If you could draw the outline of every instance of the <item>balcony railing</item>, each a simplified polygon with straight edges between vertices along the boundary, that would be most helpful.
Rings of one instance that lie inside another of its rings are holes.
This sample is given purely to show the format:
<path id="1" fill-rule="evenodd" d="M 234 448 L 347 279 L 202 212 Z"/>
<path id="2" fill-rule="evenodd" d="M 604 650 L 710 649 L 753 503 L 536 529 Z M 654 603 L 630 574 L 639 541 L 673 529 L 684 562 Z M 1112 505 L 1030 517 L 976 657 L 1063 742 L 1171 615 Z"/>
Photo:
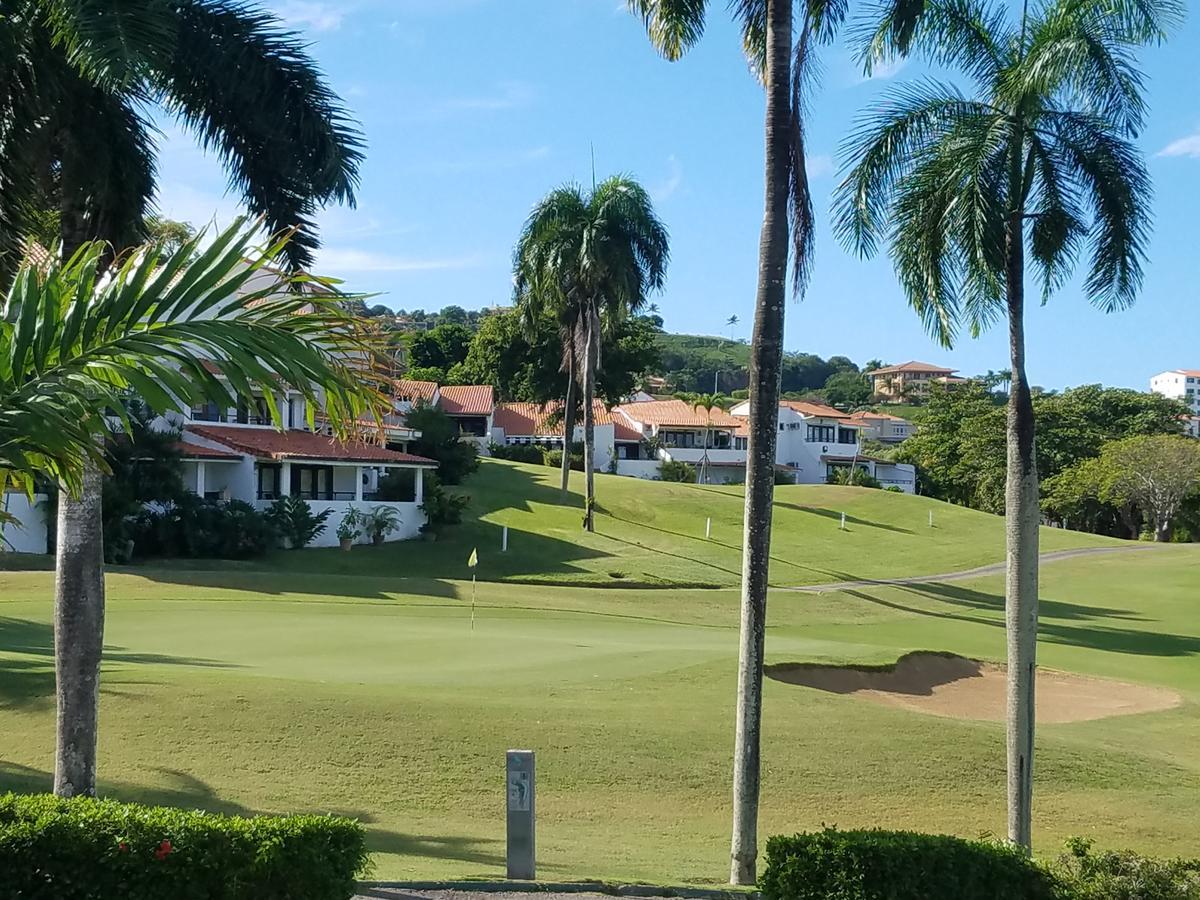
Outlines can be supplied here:
<path id="1" fill-rule="evenodd" d="M 206 410 L 190 410 L 189 417 L 191 421 L 225 424 L 272 425 L 272 420 L 269 415 L 247 414 L 231 414 Z"/>
<path id="2" fill-rule="evenodd" d="M 302 500 L 327 502 L 336 501 L 355 501 L 357 497 L 355 491 L 298 491 L 290 494 Z M 277 492 L 259 491 L 257 495 L 257 500 L 270 501 L 281 499 L 282 495 Z M 380 500 L 379 494 L 375 492 L 364 492 L 361 500 L 374 502 Z"/>

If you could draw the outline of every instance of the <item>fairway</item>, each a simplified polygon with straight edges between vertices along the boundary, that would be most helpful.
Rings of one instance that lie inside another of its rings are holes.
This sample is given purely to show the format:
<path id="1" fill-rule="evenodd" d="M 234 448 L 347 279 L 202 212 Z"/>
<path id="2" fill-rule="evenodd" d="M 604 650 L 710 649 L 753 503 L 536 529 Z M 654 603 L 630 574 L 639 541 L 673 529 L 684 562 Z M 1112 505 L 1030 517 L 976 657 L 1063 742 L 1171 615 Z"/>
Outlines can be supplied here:
<path id="1" fill-rule="evenodd" d="M 540 875 L 549 879 L 593 877 L 695 883 L 721 883 L 726 877 L 738 590 L 580 587 L 482 582 L 474 630 L 470 629 L 470 582 L 431 576 L 436 563 L 415 564 L 423 551 L 458 552 L 470 537 L 385 550 L 417 569 L 384 576 L 315 571 L 330 553 L 288 554 L 289 570 L 148 569 L 110 574 L 106 662 L 102 689 L 101 790 L 120 797 L 232 812 L 333 811 L 368 822 L 378 878 L 501 876 L 504 850 L 502 775 L 505 749 L 526 746 L 538 751 Z M 1052 855 L 1071 834 L 1161 854 L 1190 854 L 1200 841 L 1193 800 L 1200 792 L 1200 622 L 1194 611 L 1200 547 L 1168 546 L 1054 561 L 1044 565 L 1040 662 L 1047 668 L 1171 689 L 1182 703 L 1166 711 L 1044 726 L 1039 730 L 1035 832 L 1038 852 Z M 973 835 L 1003 832 L 1003 728 L 999 723 L 941 717 L 767 679 L 764 716 L 763 834 L 836 824 L 905 827 Z M 982 660 L 1003 660 L 1002 578 L 992 577 L 808 593 L 775 589 L 770 599 L 767 663 L 887 664 L 915 650 L 947 651 Z M 0 789 L 47 790 L 53 761 L 53 689 L 50 572 L 0 572 Z M 989 536 L 969 546 L 960 531 L 920 535 L 929 545 L 911 568 L 934 572 L 996 561 L 999 519 L 878 491 L 797 488 L 797 505 L 858 509 L 859 529 L 906 540 L 931 508 Z M 903 570 L 903 561 L 861 551 L 804 553 L 827 577 Z M 644 501 L 667 489 L 699 505 L 739 504 L 738 498 L 694 486 L 637 485 Z M 811 529 L 781 541 L 798 555 L 819 526 L 839 530 L 825 515 L 807 516 Z M 569 565 L 600 583 L 609 576 L 581 553 Z M 690 565 L 668 556 L 663 567 L 681 582 Z M 515 509 L 491 513 L 515 523 L 541 513 Z M 1058 533 L 1059 546 L 1094 544 L 1087 536 Z M 614 479 L 603 480 L 600 497 L 611 505 Z M 350 559 L 386 559 L 357 547 Z"/>

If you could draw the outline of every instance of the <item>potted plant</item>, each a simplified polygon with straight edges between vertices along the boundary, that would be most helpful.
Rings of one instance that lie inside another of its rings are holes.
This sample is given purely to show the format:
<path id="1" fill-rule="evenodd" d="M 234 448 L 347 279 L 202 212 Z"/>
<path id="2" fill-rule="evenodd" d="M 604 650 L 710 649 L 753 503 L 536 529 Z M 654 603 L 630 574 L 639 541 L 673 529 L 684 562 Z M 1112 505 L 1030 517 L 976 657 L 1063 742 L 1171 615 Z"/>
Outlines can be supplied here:
<path id="1" fill-rule="evenodd" d="M 368 513 L 363 516 L 363 521 L 366 532 L 370 535 L 372 544 L 377 546 L 383 544 L 388 535 L 397 530 L 401 523 L 401 518 L 396 508 L 382 505 L 375 507 Z"/>
<path id="2" fill-rule="evenodd" d="M 361 514 L 353 507 L 349 507 L 336 531 L 342 551 L 350 551 L 355 541 L 361 533 Z"/>

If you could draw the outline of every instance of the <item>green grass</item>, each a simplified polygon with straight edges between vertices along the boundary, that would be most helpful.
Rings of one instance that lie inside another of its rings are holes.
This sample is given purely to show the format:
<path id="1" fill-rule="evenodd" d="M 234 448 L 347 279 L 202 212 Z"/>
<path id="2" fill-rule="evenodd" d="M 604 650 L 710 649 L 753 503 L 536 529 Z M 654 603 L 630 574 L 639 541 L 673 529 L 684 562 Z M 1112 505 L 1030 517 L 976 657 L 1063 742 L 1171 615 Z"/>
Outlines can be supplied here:
<path id="1" fill-rule="evenodd" d="M 398 542 L 378 547 L 358 546 L 348 555 L 335 548 L 277 555 L 265 567 L 336 574 L 423 578 L 470 578 L 466 562 L 473 548 L 479 548 L 479 579 L 613 586 L 733 586 L 740 581 L 743 498 L 741 486 L 699 486 L 640 481 L 626 477 L 596 475 L 596 493 L 601 509 L 593 535 L 582 532 L 581 473 L 573 473 L 572 491 L 565 504 L 558 488 L 558 471 L 545 467 L 486 460 L 461 489 L 472 497 L 463 525 L 449 530 L 440 542 Z M 776 585 L 801 585 L 844 580 L 850 577 L 885 578 L 966 569 L 1003 560 L 1003 520 L 996 516 L 923 498 L 876 490 L 835 486 L 789 486 L 777 488 L 773 529 L 771 579 Z M 1047 550 L 1119 544 L 1111 539 L 1055 529 L 1043 529 L 1043 547 Z M 501 529 L 509 526 L 509 552 L 501 554 Z M 704 540 L 705 520 L 712 517 L 712 540 Z M 840 530 L 840 515 L 847 513 L 847 530 Z"/>
<path id="2" fill-rule="evenodd" d="M 470 582 L 430 577 L 441 560 L 457 559 L 468 538 L 443 543 L 411 546 L 394 555 L 299 553 L 277 571 L 147 569 L 111 574 L 101 717 L 101 790 L 121 798 L 232 812 L 333 811 L 367 821 L 379 878 L 497 876 L 503 873 L 503 751 L 528 746 L 538 751 L 540 875 L 550 879 L 587 877 L 709 883 L 726 878 L 738 591 L 619 589 L 480 583 L 475 629 L 470 630 Z M 1194 854 L 1200 838 L 1194 798 L 1200 794 L 1200 626 L 1194 601 L 1200 546 L 1065 560 L 1044 566 L 1041 662 L 1050 667 L 1170 686 L 1184 695 L 1185 705 L 1172 711 L 1039 729 L 1035 833 L 1040 853 L 1054 853 L 1068 834 L 1162 854 Z M 1002 726 L 936 718 L 768 680 L 764 708 L 763 834 L 835 824 L 917 828 L 972 836 L 1004 830 Z M 888 662 L 913 649 L 944 650 L 993 660 L 1003 657 L 1001 578 L 814 594 L 772 592 L 767 661 Z M 925 501 L 864 491 L 797 488 L 801 503 L 848 507 L 866 521 L 843 535 L 827 516 L 796 511 L 781 552 L 829 573 L 862 575 L 890 565 L 941 571 L 995 558 L 999 531 L 990 517 L 937 505 L 946 525 L 928 534 Z M 0 789 L 47 790 L 53 763 L 52 575 L 0 571 Z M 654 525 L 712 508 L 727 522 L 738 499 L 715 490 L 645 485 L 619 498 L 614 479 L 598 488 L 607 505 L 637 504 L 656 491 L 671 491 L 670 512 L 656 505 Z M 650 551 L 596 546 L 591 554 L 559 559 L 556 575 L 655 572 Z M 487 513 L 543 537 L 576 517 L 539 500 L 529 507 Z M 662 570 L 681 581 L 700 564 L 665 557 Z M 488 465 L 482 477 L 537 477 L 537 470 Z M 377 575 L 352 576 L 333 571 L 345 561 L 370 564 Z M 533 558 L 490 576 L 526 576 Z M 638 537 L 662 534 L 642 524 Z"/>

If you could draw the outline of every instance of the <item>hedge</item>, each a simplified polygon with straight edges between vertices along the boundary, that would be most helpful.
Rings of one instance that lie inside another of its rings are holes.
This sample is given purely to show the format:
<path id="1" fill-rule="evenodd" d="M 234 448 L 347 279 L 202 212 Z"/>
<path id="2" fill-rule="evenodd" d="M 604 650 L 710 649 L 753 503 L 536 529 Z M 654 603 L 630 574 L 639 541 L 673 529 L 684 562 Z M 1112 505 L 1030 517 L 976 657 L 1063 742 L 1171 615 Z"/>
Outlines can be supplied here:
<path id="1" fill-rule="evenodd" d="M 947 836 L 883 830 L 842 831 L 827 829 L 820 832 L 770 838 L 767 845 L 766 869 L 760 884 L 764 900 L 928 900 L 934 898 L 965 900 L 1046 900 L 1057 896 L 1053 877 L 1018 850 L 1002 844 L 969 841 Z"/>
<path id="2" fill-rule="evenodd" d="M 354 894 L 356 878 L 367 868 L 368 859 L 362 825 L 348 819 L 320 816 L 242 818 L 84 798 L 66 800 L 50 796 L 20 796 L 0 795 L 0 900 L 227 900 L 346 900 Z"/>

